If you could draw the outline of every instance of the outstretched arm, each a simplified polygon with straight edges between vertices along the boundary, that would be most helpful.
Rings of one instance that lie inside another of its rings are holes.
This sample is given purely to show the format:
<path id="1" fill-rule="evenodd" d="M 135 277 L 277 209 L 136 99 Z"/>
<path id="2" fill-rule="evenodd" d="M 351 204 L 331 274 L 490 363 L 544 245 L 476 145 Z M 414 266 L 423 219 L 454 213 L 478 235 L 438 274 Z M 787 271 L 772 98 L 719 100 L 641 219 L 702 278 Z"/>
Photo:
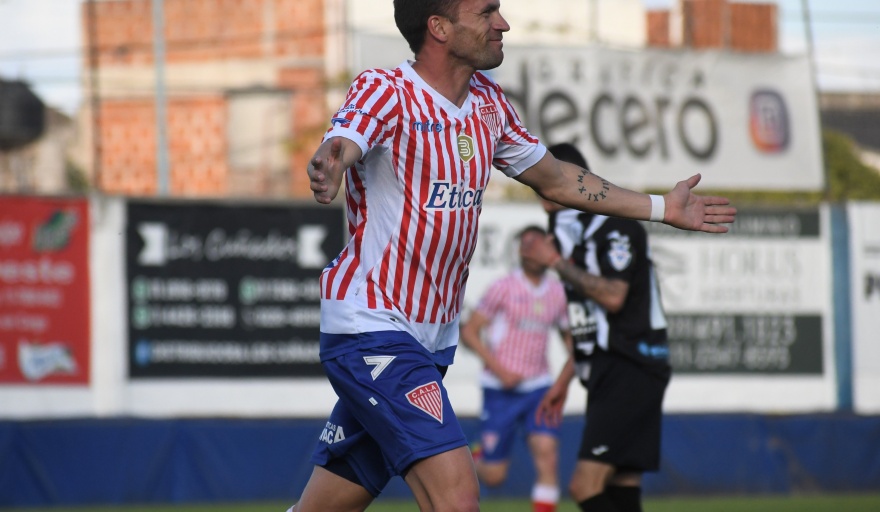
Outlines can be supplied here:
<path id="1" fill-rule="evenodd" d="M 651 220 L 652 203 L 651 196 L 617 186 L 586 169 L 558 160 L 548 153 L 536 164 L 519 175 L 517 179 L 535 190 L 541 197 L 574 209 L 612 216 L 642 220 Z M 696 195 L 692 191 L 702 177 L 698 174 L 675 185 L 674 189 L 662 196 L 665 203 L 662 222 L 681 229 L 717 233 L 727 232 L 728 228 L 722 224 L 735 222 L 736 210 L 725 197 Z"/>
<path id="2" fill-rule="evenodd" d="M 310 187 L 317 202 L 328 205 L 338 194 L 345 171 L 361 158 L 362 152 L 359 146 L 354 142 L 343 137 L 332 137 L 321 144 L 310 161 L 307 169 L 310 180 Z"/>

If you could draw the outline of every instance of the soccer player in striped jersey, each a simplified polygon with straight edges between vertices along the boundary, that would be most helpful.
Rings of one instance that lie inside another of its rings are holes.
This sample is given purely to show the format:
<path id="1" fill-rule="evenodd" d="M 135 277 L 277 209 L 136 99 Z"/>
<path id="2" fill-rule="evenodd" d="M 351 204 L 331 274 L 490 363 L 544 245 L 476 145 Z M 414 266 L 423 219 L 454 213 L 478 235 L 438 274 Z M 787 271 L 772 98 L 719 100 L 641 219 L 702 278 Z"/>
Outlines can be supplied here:
<path id="1" fill-rule="evenodd" d="M 350 242 L 321 274 L 321 361 L 338 399 L 312 457 L 315 468 L 295 508 L 296 512 L 364 510 L 394 475 L 403 476 L 422 511 L 479 511 L 479 486 L 466 440 L 450 404 L 441 379 L 453 357 L 459 334 L 459 317 L 485 189 L 493 166 L 556 203 L 607 215 L 662 221 L 680 228 L 721 233 L 736 214 L 726 199 L 693 194 L 699 175 L 678 183 L 666 196 L 650 196 L 616 186 L 587 170 L 556 160 L 522 125 L 500 87 L 479 70 L 496 68 L 503 60 L 503 34 L 511 29 L 500 13 L 501 0 L 394 0 L 395 21 L 415 56 L 394 69 L 372 69 L 358 75 L 307 168 L 314 197 L 322 205 L 334 200 L 345 182 L 344 200 L 348 210 Z"/>
<path id="2" fill-rule="evenodd" d="M 547 352 L 550 332 L 556 328 L 565 342 L 570 345 L 565 291 L 559 279 L 547 271 L 547 265 L 523 254 L 520 249 L 520 266 L 491 284 L 461 328 L 461 342 L 476 353 L 485 365 L 481 380 L 483 399 L 480 440 L 475 451 L 476 470 L 480 481 L 489 486 L 498 486 L 506 479 L 510 461 L 510 453 L 519 431 L 523 430 L 527 436 L 527 444 L 533 460 L 536 476 L 531 495 L 534 512 L 554 512 L 559 498 L 558 475 L 558 427 L 535 422 L 538 407 L 554 380 L 550 373 Z M 520 246 L 546 238 L 546 232 L 538 226 L 528 226 L 519 233 Z"/>
<path id="3" fill-rule="evenodd" d="M 521 248 L 526 256 L 557 271 L 565 283 L 568 300 L 568 313 L 572 335 L 571 358 L 539 406 L 539 423 L 558 425 L 570 382 L 576 374 L 588 392 L 586 418 L 577 464 L 569 485 L 570 494 L 583 512 L 641 512 L 641 485 L 643 472 L 659 470 L 663 397 L 672 372 L 668 359 L 667 324 L 653 265 L 646 230 L 638 221 L 582 212 L 544 201 L 554 240 L 533 238 Z M 586 160 L 574 145 L 565 143 L 552 146 L 548 150 L 557 158 L 587 168 Z"/>

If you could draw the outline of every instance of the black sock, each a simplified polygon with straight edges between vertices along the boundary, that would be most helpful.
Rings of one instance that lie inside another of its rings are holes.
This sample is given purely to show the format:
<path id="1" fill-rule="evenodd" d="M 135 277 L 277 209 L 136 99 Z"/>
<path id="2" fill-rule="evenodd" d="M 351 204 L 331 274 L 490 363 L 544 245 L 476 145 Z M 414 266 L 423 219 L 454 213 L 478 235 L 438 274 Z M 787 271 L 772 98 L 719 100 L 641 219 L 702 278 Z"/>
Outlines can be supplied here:
<path id="1" fill-rule="evenodd" d="M 634 486 L 607 486 L 605 493 L 614 504 L 619 512 L 642 512 L 641 501 L 641 488 Z"/>
<path id="2" fill-rule="evenodd" d="M 614 503 L 606 492 L 593 496 L 577 504 L 582 512 L 620 512 Z"/>

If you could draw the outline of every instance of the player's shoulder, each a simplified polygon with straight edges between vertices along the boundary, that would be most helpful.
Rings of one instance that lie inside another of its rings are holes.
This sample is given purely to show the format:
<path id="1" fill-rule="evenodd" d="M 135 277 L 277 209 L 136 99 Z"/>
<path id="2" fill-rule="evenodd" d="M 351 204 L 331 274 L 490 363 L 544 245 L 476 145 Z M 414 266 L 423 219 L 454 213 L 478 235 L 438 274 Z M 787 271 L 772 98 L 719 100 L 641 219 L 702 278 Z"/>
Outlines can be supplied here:
<path id="1" fill-rule="evenodd" d="M 522 279 L 518 274 L 516 270 L 515 270 L 497 278 L 488 285 L 487 293 L 501 298 L 507 296 L 513 290 L 521 286 L 521 281 Z"/>
<path id="2" fill-rule="evenodd" d="M 359 73 L 354 79 L 353 84 L 380 84 L 384 83 L 391 84 L 395 82 L 403 76 L 402 72 L 398 69 L 374 68 L 370 68 Z"/>

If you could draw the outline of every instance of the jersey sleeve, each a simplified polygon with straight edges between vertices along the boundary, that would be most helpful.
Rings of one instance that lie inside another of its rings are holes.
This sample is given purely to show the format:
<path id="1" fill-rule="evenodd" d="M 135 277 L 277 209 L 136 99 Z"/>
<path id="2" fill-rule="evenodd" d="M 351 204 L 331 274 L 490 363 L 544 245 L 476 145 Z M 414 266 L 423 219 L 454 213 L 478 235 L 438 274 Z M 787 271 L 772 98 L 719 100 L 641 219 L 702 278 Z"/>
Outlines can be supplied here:
<path id="1" fill-rule="evenodd" d="M 399 113 L 397 92 L 392 78 L 384 70 L 369 70 L 359 74 L 350 87 L 344 104 L 331 119 L 331 127 L 324 136 L 324 140 L 337 136 L 344 137 L 358 144 L 363 154 L 392 137 L 396 129 Z"/>
<path id="2" fill-rule="evenodd" d="M 524 127 L 517 113 L 498 84 L 491 82 L 494 94 L 494 99 L 501 114 L 502 123 L 502 130 L 493 159 L 493 165 L 509 177 L 514 177 L 531 167 L 543 158 L 547 151 L 546 147 Z"/>

